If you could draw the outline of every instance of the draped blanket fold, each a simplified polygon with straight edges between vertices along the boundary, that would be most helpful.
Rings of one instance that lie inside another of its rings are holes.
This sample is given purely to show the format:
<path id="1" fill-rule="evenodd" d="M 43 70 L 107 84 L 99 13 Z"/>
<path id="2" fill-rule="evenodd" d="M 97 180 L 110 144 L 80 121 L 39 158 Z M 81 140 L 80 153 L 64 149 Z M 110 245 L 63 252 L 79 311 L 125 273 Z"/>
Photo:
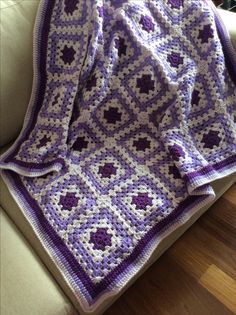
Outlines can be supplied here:
<path id="1" fill-rule="evenodd" d="M 215 198 L 210 182 L 236 172 L 236 58 L 226 31 L 210 1 L 166 0 L 161 1 L 43 0 L 40 5 L 36 21 L 34 36 L 34 79 L 32 93 L 22 132 L 16 142 L 1 158 L 0 166 L 3 178 L 29 223 L 72 290 L 84 310 L 93 311 L 108 297 L 117 294 L 142 268 L 165 235 L 184 223 L 199 209 Z"/>

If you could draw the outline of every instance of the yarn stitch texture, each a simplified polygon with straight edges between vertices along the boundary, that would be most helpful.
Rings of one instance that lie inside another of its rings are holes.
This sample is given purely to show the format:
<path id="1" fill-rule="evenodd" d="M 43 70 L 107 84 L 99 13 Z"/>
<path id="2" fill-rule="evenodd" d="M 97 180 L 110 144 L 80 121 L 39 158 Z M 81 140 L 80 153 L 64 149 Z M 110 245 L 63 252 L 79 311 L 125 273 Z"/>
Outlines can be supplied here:
<path id="1" fill-rule="evenodd" d="M 85 310 L 95 309 L 110 295 L 117 293 L 132 279 L 145 264 L 167 232 L 172 231 L 185 222 L 199 209 L 214 199 L 214 192 L 209 182 L 236 172 L 236 71 L 228 66 L 235 56 L 224 45 L 224 34 L 217 29 L 219 22 L 209 1 L 167 0 L 149 1 L 45 0 L 41 2 L 36 24 L 34 61 L 35 65 L 34 86 L 22 133 L 13 146 L 1 159 L 2 175 L 11 192 L 39 238 Z"/>

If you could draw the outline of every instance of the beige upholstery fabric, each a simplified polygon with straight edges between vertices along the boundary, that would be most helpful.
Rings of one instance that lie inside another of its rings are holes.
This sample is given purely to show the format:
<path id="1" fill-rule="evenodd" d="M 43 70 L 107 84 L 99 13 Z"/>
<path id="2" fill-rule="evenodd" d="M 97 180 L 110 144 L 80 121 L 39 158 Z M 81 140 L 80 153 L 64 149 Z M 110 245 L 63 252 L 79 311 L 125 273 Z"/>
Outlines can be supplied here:
<path id="1" fill-rule="evenodd" d="M 2 209 L 0 209 L 1 221 L 1 225 L 0 229 L 1 233 L 1 298 L 0 315 L 69 315 L 76 314 L 73 308 L 48 271 L 41 262 L 26 240 L 6 214 Z"/>
<path id="2" fill-rule="evenodd" d="M 10 1 L 0 0 L 1 35 L 0 56 L 1 85 L 0 114 L 0 146 L 1 146 L 16 138 L 20 132 L 28 103 L 30 98 L 33 72 L 32 71 L 32 46 L 33 28 L 39 0 L 26 0 Z"/>

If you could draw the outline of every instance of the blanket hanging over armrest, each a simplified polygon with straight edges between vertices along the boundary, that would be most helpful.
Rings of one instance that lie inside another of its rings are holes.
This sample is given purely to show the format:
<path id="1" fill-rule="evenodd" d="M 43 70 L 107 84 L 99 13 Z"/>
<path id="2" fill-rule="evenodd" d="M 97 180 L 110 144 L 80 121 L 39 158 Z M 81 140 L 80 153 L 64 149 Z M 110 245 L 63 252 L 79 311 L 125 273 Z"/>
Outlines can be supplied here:
<path id="1" fill-rule="evenodd" d="M 227 33 L 210 1 L 168 0 L 164 1 L 100 0 L 43 0 L 40 5 L 35 26 L 34 39 L 34 80 L 31 98 L 22 132 L 16 142 L 1 158 L 0 165 L 2 176 L 34 231 L 61 272 L 85 311 L 93 311 L 108 297 L 117 294 L 138 272 L 145 264 L 162 239 L 190 218 L 198 209 L 215 199 L 210 182 L 236 172 L 236 58 Z"/>

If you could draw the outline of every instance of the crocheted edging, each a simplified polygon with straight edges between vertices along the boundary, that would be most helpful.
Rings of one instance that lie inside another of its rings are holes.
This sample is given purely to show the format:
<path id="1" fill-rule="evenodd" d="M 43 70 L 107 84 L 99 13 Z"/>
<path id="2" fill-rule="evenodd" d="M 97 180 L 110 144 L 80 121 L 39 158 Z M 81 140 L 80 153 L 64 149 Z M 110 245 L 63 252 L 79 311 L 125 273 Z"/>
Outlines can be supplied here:
<path id="1" fill-rule="evenodd" d="M 185 175 L 184 176 L 183 178 L 187 185 L 188 191 L 190 195 L 194 195 L 198 192 L 198 188 L 211 182 L 215 180 L 217 180 L 227 176 L 235 172 L 236 172 L 236 155 L 233 155 L 223 160 L 212 165 L 209 165 L 202 168 L 198 170 L 192 172 Z"/>

